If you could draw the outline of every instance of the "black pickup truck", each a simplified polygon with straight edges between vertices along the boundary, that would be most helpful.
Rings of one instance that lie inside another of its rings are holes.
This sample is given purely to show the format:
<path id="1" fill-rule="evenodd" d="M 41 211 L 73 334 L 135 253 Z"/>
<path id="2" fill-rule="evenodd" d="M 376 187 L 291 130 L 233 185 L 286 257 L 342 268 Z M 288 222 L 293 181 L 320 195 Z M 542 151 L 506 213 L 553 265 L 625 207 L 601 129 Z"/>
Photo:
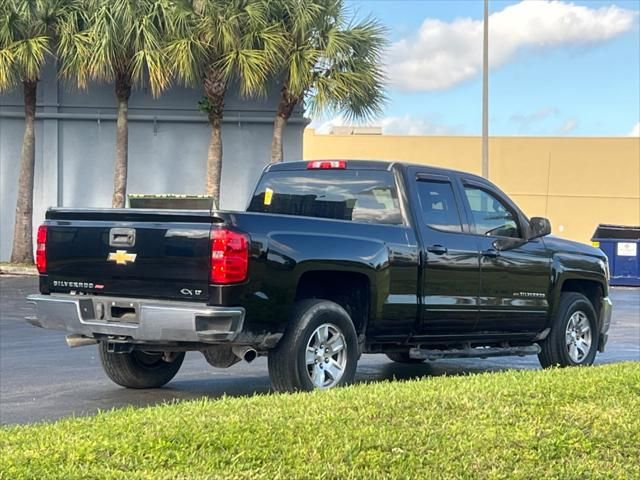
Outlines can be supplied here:
<path id="1" fill-rule="evenodd" d="M 278 391 L 307 390 L 349 384 L 353 379 L 361 353 L 384 353 L 393 361 L 409 363 L 446 358 L 537 354 L 543 367 L 593 364 L 596 353 L 604 350 L 611 316 L 607 258 L 599 249 L 550 236 L 550 221 L 538 217 L 529 219 L 496 185 L 471 174 L 404 163 L 328 160 L 276 164 L 266 167 L 245 212 L 206 211 L 49 209 L 36 237 L 40 294 L 28 297 L 36 305 L 37 315 L 27 320 L 37 326 L 68 331 L 69 346 L 97 344 L 105 372 L 116 383 L 129 388 L 156 388 L 170 381 L 179 369 L 186 351 L 200 351 L 212 366 L 225 367 L 266 354 L 273 387 Z"/>

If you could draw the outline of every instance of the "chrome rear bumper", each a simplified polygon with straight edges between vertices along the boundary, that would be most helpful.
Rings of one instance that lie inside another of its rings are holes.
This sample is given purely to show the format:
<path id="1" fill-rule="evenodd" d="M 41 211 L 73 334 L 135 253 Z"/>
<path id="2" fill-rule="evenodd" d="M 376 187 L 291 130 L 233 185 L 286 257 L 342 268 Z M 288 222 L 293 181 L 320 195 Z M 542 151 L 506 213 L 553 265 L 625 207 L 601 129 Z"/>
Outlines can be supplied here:
<path id="1" fill-rule="evenodd" d="M 244 321 L 245 311 L 242 307 L 216 307 L 198 303 L 126 298 L 61 295 L 30 295 L 27 300 L 36 306 L 36 316 L 27 318 L 28 322 L 41 328 L 60 330 L 89 337 L 104 336 L 124 337 L 141 342 L 193 342 L 216 343 L 233 341 L 242 330 Z"/>

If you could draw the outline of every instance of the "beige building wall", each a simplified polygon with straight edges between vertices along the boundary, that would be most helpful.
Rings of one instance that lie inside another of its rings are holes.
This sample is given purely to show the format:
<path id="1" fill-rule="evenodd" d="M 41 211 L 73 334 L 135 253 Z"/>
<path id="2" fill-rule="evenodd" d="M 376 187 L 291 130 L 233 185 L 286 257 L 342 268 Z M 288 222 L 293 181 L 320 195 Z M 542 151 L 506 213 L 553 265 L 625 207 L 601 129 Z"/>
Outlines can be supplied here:
<path id="1" fill-rule="evenodd" d="M 597 224 L 604 223 L 639 226 L 640 222 L 640 138 L 625 137 L 609 138 L 543 137 L 491 137 L 489 147 L 490 157 L 489 178 L 514 199 L 528 216 L 545 216 L 550 219 L 555 234 L 588 244 Z M 453 136 L 449 137 L 354 134 L 317 134 L 311 129 L 305 129 L 303 148 L 304 159 L 367 159 L 404 161 L 455 169 L 481 174 L 481 137 Z"/>

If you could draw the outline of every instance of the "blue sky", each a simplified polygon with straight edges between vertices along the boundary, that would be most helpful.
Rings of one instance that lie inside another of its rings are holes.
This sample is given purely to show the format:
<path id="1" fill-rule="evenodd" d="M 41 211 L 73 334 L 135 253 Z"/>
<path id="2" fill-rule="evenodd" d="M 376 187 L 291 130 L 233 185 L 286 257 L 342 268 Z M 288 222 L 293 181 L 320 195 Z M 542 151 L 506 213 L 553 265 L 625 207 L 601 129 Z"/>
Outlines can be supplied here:
<path id="1" fill-rule="evenodd" d="M 490 0 L 490 133 L 494 135 L 625 136 L 640 129 L 640 0 L 594 1 L 570 1 L 532 0 L 523 2 Z M 390 79 L 389 101 L 382 118 L 373 123 L 383 126 L 385 133 L 478 135 L 481 131 L 481 40 L 483 5 L 482 0 L 346 0 L 360 17 L 372 14 L 389 28 L 391 44 L 386 61 Z M 340 117 L 313 122 L 315 126 L 326 130 L 330 125 L 345 124 Z"/>

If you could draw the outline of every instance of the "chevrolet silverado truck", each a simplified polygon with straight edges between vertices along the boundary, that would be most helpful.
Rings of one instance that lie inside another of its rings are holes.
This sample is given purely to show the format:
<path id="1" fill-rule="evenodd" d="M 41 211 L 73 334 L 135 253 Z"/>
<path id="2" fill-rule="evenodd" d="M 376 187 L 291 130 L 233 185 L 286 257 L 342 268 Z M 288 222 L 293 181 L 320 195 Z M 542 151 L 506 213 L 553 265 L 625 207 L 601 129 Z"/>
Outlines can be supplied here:
<path id="1" fill-rule="evenodd" d="M 396 362 L 414 363 L 445 358 L 537 355 L 542 367 L 591 365 L 598 351 L 604 351 L 611 317 L 607 258 L 600 249 L 550 236 L 550 221 L 541 217 L 528 218 L 497 186 L 473 174 L 396 162 L 325 160 L 274 164 L 265 168 L 245 212 L 114 209 L 49 209 L 37 235 L 36 259 L 40 294 L 28 297 L 36 305 L 36 315 L 27 320 L 40 327 L 66 331 L 69 346 L 97 344 L 104 371 L 117 384 L 131 388 L 154 388 L 166 384 L 176 375 L 187 351 L 200 351 L 211 365 L 222 368 L 267 355 L 270 378 L 276 391 L 324 389 L 352 383 L 362 353 L 381 353 Z"/>

